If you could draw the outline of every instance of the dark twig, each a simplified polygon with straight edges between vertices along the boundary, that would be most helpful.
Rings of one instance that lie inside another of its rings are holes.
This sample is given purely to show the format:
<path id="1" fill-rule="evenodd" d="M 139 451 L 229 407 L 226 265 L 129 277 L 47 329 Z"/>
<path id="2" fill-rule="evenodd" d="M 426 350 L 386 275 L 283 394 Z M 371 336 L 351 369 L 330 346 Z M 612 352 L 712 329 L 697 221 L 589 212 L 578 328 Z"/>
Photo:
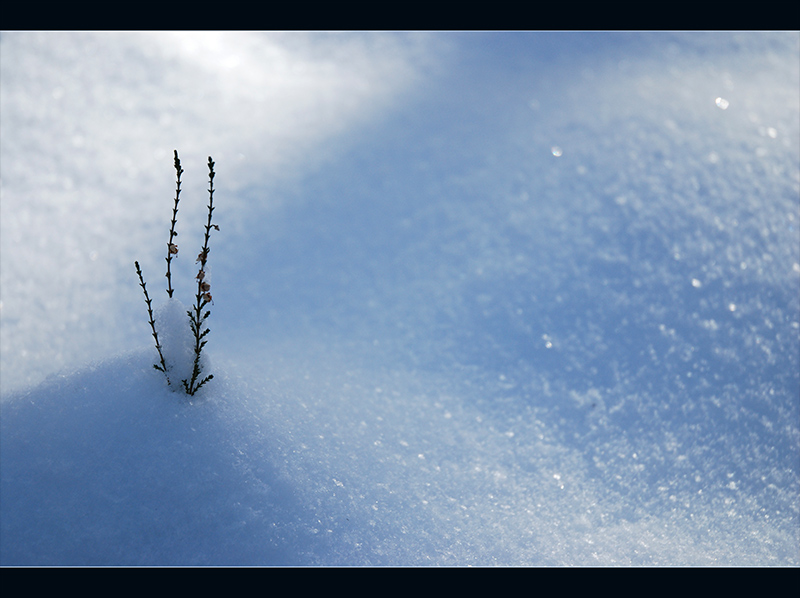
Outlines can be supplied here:
<path id="1" fill-rule="evenodd" d="M 170 382 L 164 357 L 162 352 L 157 333 L 150 299 L 146 287 L 138 261 L 135 261 L 135 265 L 140 284 L 143 290 L 147 307 L 149 318 L 149 322 L 155 342 L 155 345 L 159 355 L 160 360 L 160 364 L 153 364 L 154 368 L 164 373 L 169 386 Z"/>
<path id="2" fill-rule="evenodd" d="M 187 312 L 190 319 L 190 326 L 195 339 L 194 351 L 195 355 L 191 379 L 182 381 L 187 394 L 193 395 L 207 382 L 213 378 L 213 374 L 200 379 L 202 372 L 200 361 L 202 350 L 207 342 L 204 338 L 211 331 L 204 327 L 205 320 L 209 317 L 211 312 L 202 310 L 212 301 L 209 283 L 206 279 L 206 264 L 208 260 L 210 232 L 212 228 L 219 230 L 218 226 L 212 224 L 214 187 L 213 182 L 215 174 L 213 161 L 210 156 L 208 160 L 209 176 L 209 190 L 208 218 L 205 227 L 204 242 L 197 260 L 200 264 L 200 268 L 196 277 L 197 283 L 196 301 L 193 309 Z"/>
<path id="3" fill-rule="evenodd" d="M 172 298 L 173 294 L 173 289 L 171 283 L 171 271 L 170 267 L 173 256 L 178 254 L 178 246 L 174 243 L 174 239 L 177 235 L 175 228 L 176 227 L 178 208 L 180 198 L 181 186 L 181 176 L 183 172 L 177 150 L 174 150 L 174 165 L 177 177 L 176 188 L 170 232 L 169 240 L 167 246 L 168 251 L 166 259 L 167 266 L 166 269 L 166 277 L 168 282 L 167 291 L 169 297 Z"/>

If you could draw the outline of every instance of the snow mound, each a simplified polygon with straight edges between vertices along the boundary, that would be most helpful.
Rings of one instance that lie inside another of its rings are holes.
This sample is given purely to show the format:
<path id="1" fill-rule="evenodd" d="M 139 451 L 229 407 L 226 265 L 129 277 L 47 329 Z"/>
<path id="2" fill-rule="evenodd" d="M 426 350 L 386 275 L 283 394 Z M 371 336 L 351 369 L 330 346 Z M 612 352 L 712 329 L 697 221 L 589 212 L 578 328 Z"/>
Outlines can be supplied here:
<path id="1" fill-rule="evenodd" d="M 195 339 L 191 329 L 189 311 L 180 301 L 174 298 L 170 299 L 154 311 L 154 317 L 163 355 L 168 369 L 167 373 L 172 389 L 183 392 L 182 381 L 191 379 L 195 355 Z M 209 361 L 205 350 L 201 355 L 200 363 L 201 371 L 207 375 L 209 371 Z"/>

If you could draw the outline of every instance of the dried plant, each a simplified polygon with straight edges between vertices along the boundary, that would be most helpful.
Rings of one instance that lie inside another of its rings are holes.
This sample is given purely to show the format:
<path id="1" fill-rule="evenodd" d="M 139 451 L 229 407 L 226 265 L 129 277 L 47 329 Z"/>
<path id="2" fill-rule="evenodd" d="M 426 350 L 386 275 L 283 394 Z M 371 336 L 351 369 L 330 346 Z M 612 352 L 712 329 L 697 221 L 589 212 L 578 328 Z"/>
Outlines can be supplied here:
<path id="1" fill-rule="evenodd" d="M 171 299 L 173 295 L 171 276 L 171 269 L 170 269 L 172 257 L 178 253 L 178 246 L 173 242 L 177 234 L 175 229 L 177 221 L 177 217 L 181 188 L 181 176 L 183 172 L 177 150 L 174 150 L 174 167 L 176 171 L 176 194 L 174 200 L 173 212 L 169 238 L 167 245 L 166 269 L 167 287 L 167 293 Z"/>
<path id="2" fill-rule="evenodd" d="M 181 380 L 181 388 L 191 397 L 214 377 L 210 374 L 203 377 L 202 351 L 207 343 L 206 337 L 210 331 L 206 325 L 206 321 L 211 312 L 205 308 L 212 302 L 211 287 L 207 277 L 207 261 L 210 250 L 209 243 L 211 230 L 219 230 L 218 226 L 212 223 L 214 186 L 214 162 L 210 156 L 208 160 L 209 178 L 209 197 L 207 222 L 205 226 L 204 241 L 197 259 L 200 265 L 196 278 L 197 287 L 194 306 L 187 313 L 194 342 L 191 376 Z M 167 293 L 171 300 L 173 296 L 171 265 L 172 259 L 178 256 L 178 247 L 175 242 L 177 218 L 181 189 L 181 176 L 183 172 L 177 150 L 174 150 L 174 164 L 177 179 L 172 218 L 167 249 L 166 265 Z M 135 261 L 135 268 L 144 294 L 148 312 L 149 322 L 160 362 L 152 365 L 155 369 L 164 373 L 168 386 L 173 386 L 169 373 L 175 365 L 168 363 L 160 344 L 151 302 L 138 261 Z"/>
<path id="3" fill-rule="evenodd" d="M 149 318 L 149 323 L 152 331 L 152 335 L 155 340 L 155 344 L 160 360 L 160 364 L 154 364 L 153 367 L 165 374 L 168 384 L 170 384 L 169 376 L 164 356 L 162 352 L 162 348 L 159 342 L 158 335 L 155 325 L 151 303 L 138 261 L 135 261 L 135 265 L 140 284 L 144 292 Z"/>
<path id="4" fill-rule="evenodd" d="M 207 341 L 203 338 L 211 331 L 205 325 L 205 321 L 210 315 L 210 311 L 203 312 L 204 308 L 213 300 L 210 291 L 210 285 L 206 278 L 206 267 L 208 255 L 210 250 L 209 245 L 210 232 L 212 228 L 219 230 L 217 225 L 212 224 L 214 187 L 213 182 L 215 174 L 213 161 L 210 156 L 208 160 L 209 176 L 209 193 L 208 216 L 205 228 L 204 243 L 196 261 L 201 264 L 196 278 L 197 286 L 194 308 L 186 313 L 190 319 L 190 324 L 195 341 L 194 352 L 194 359 L 191 379 L 182 381 L 186 394 L 193 395 L 207 382 L 212 379 L 214 375 L 209 375 L 201 379 L 201 352 Z"/>

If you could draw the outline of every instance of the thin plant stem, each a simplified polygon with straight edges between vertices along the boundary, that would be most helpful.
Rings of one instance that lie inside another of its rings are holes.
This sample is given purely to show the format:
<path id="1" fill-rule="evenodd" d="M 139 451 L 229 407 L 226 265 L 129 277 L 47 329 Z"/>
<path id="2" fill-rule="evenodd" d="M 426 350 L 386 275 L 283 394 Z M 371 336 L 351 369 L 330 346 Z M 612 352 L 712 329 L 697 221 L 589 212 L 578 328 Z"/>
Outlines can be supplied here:
<path id="1" fill-rule="evenodd" d="M 182 381 L 187 394 L 193 395 L 207 382 L 213 378 L 213 374 L 200 379 L 202 372 L 200 361 L 202 350 L 207 342 L 204 338 L 211 330 L 204 326 L 205 321 L 210 315 L 210 311 L 202 311 L 212 300 L 209 282 L 205 279 L 208 254 L 210 250 L 209 243 L 211 229 L 219 230 L 217 225 L 212 224 L 214 187 L 213 183 L 215 175 L 213 159 L 209 156 L 208 160 L 209 176 L 209 198 L 207 222 L 205 226 L 204 242 L 197 260 L 201 264 L 197 276 L 197 288 L 195 305 L 187 314 L 190 319 L 190 326 L 195 339 L 194 353 L 195 353 L 191 379 Z"/>
<path id="2" fill-rule="evenodd" d="M 173 295 L 173 290 L 171 282 L 171 259 L 178 254 L 178 246 L 173 242 L 177 234 L 175 229 L 177 220 L 178 207 L 180 199 L 181 185 L 181 176 L 183 172 L 177 150 L 174 150 L 174 167 L 176 171 L 176 192 L 174 200 L 173 211 L 169 239 L 167 246 L 168 251 L 166 259 L 167 267 L 166 265 L 167 291 L 168 295 L 171 299 Z"/>
<path id="3" fill-rule="evenodd" d="M 149 296 L 138 261 L 135 262 L 136 271 L 145 297 L 149 318 L 149 322 L 155 342 L 155 345 L 159 355 L 160 360 L 160 364 L 153 364 L 154 368 L 164 373 L 169 386 L 170 381 L 165 360 L 162 352 L 156 329 L 151 303 Z"/>

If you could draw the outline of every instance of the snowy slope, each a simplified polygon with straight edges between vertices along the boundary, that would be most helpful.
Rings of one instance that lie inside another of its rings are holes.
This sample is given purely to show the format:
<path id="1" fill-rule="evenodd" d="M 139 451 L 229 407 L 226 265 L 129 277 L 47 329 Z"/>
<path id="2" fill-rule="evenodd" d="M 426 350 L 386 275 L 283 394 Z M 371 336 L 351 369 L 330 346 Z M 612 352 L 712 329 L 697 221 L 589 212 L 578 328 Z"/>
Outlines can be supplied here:
<path id="1" fill-rule="evenodd" d="M 0 433 L 0 564 L 313 564 L 336 565 L 798 564 L 800 556 L 800 35 L 782 34 L 524 34 L 330 35 L 2 34 L 2 154 L 2 413 Z M 173 184 L 170 154 L 177 146 L 186 171 L 175 279 L 186 304 L 204 212 L 205 155 L 216 159 L 218 232 L 212 245 L 214 300 L 208 351 L 214 379 L 192 402 L 166 389 L 158 371 L 132 262 L 140 259 L 151 293 L 162 303 L 163 256 Z"/>

